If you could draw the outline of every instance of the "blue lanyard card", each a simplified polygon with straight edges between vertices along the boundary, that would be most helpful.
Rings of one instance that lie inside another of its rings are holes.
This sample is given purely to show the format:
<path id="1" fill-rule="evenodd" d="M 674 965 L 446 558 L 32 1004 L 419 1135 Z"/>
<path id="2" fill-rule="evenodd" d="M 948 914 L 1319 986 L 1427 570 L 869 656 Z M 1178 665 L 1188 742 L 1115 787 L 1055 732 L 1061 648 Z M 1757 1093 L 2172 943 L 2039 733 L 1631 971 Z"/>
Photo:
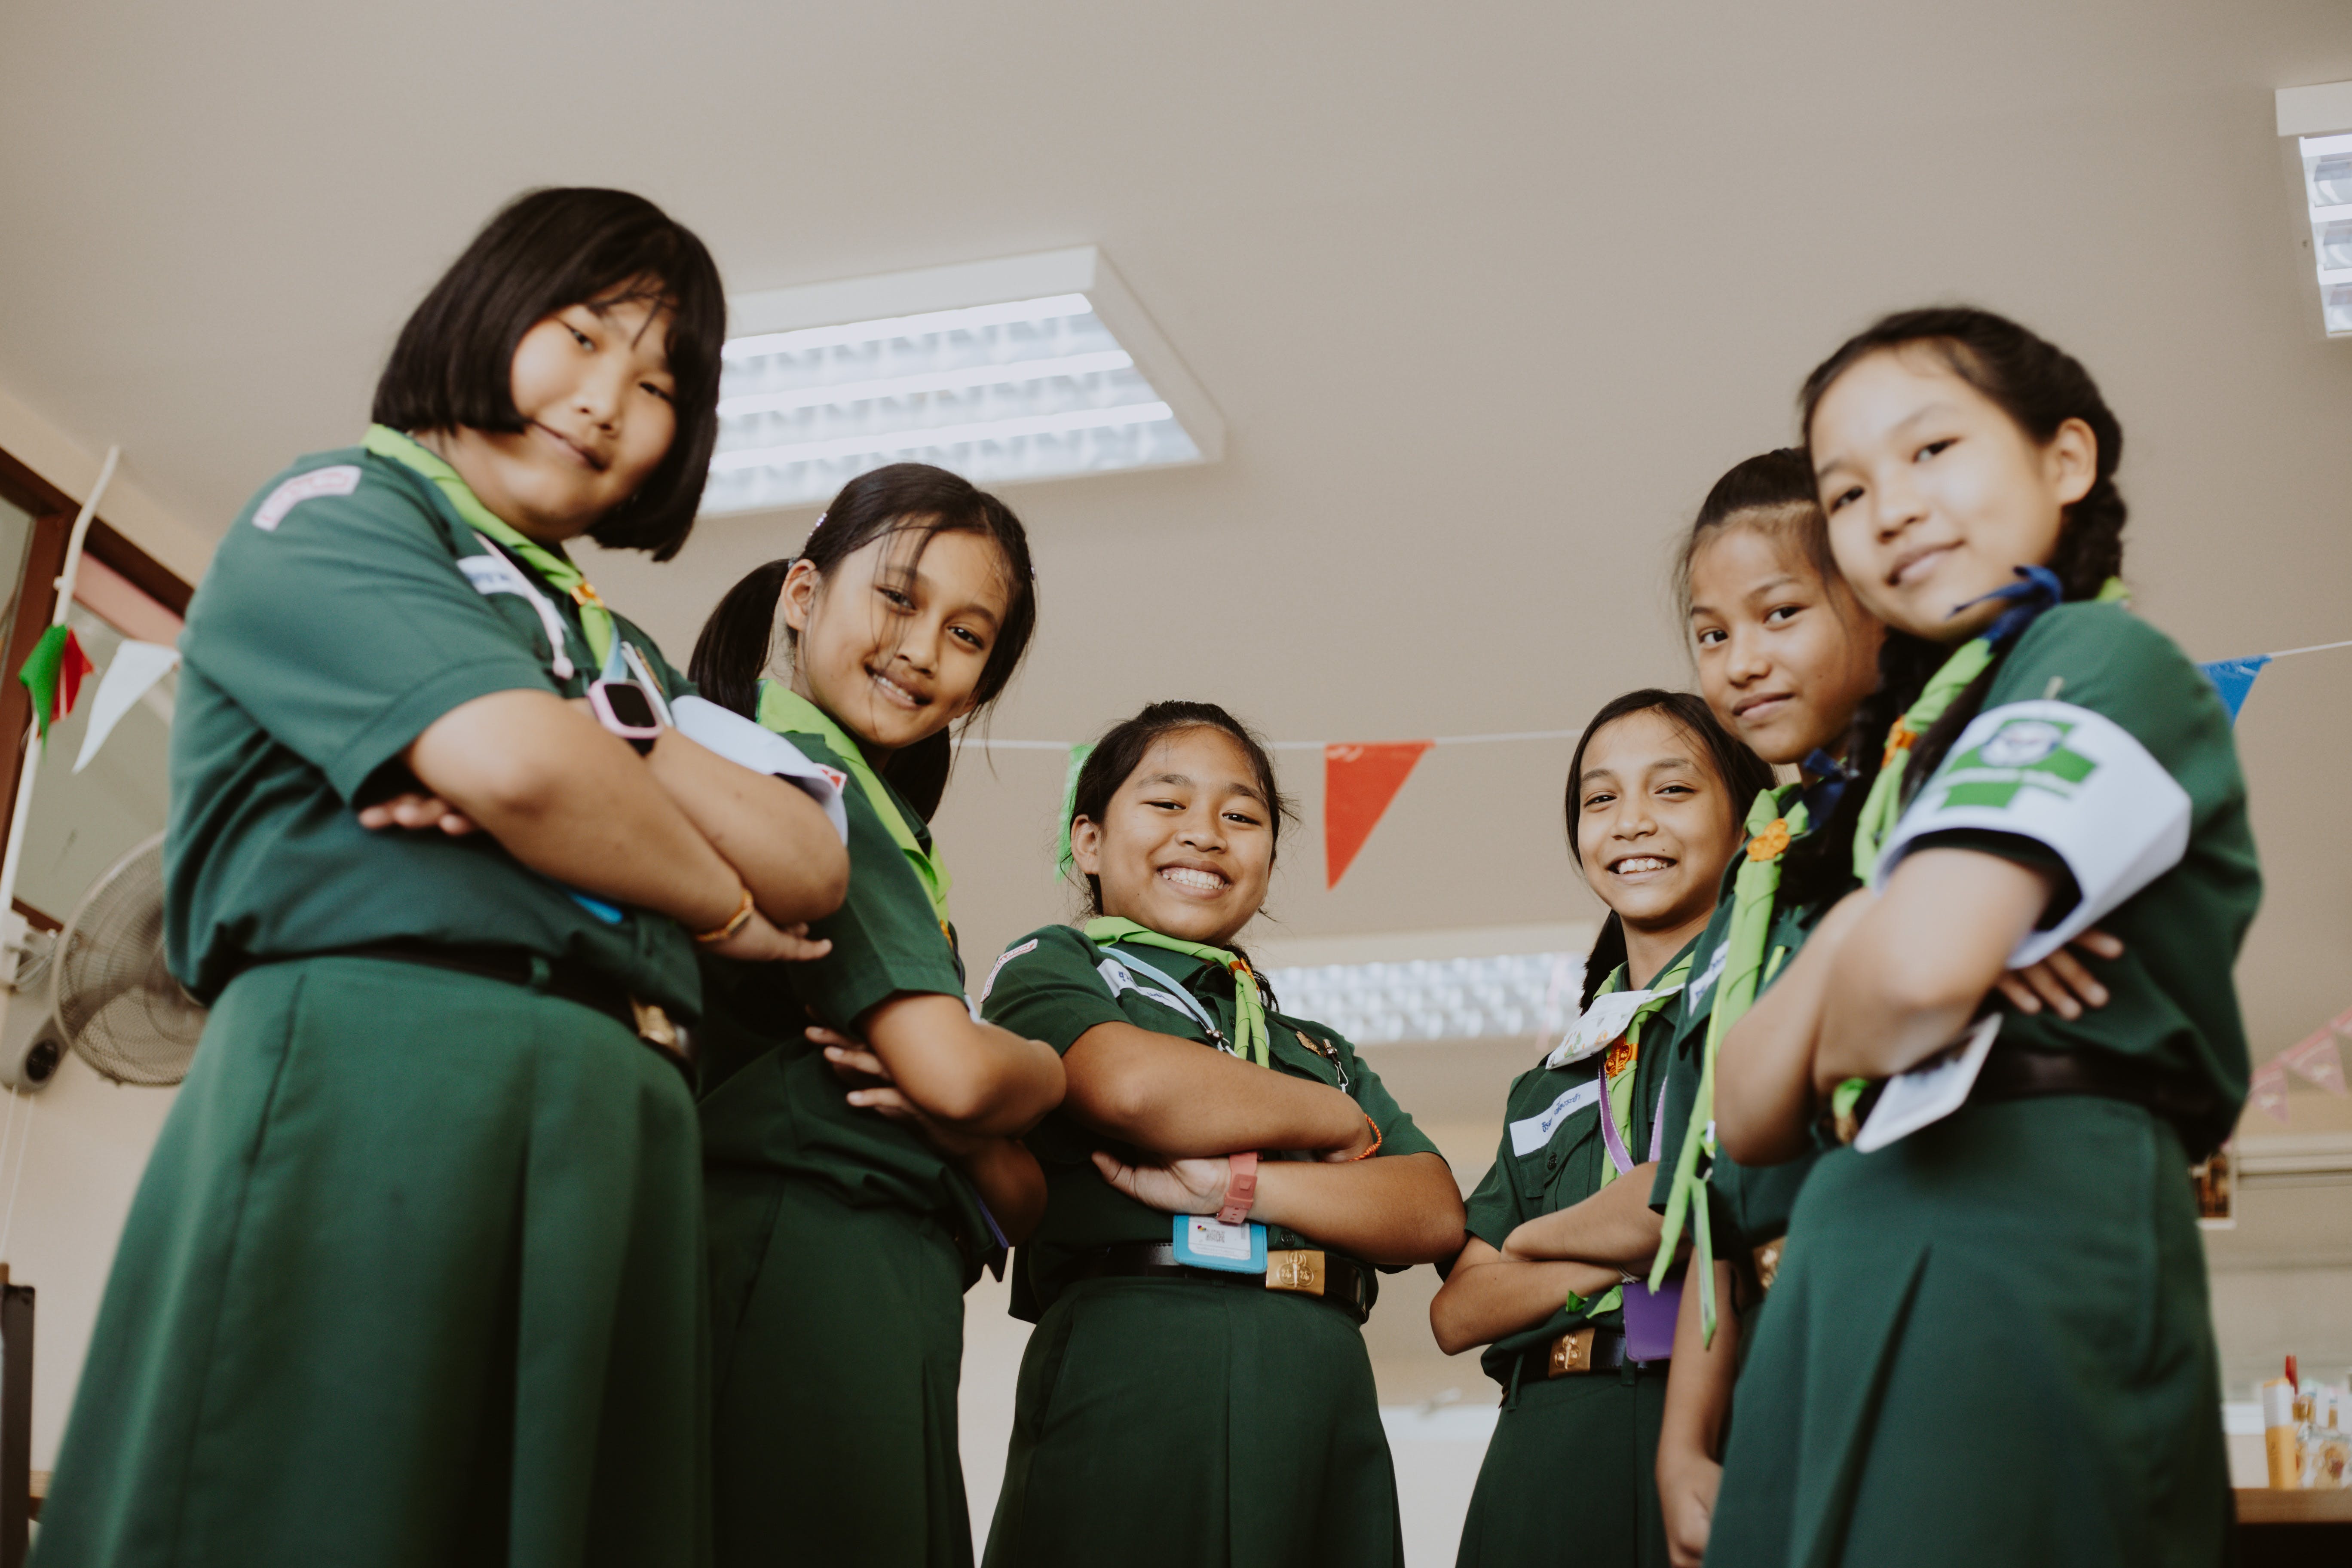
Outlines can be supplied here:
<path id="1" fill-rule="evenodd" d="M 1235 1226 L 1222 1223 L 1213 1215 L 1179 1214 L 1172 1216 L 1173 1249 L 1176 1261 L 1192 1267 L 1246 1274 L 1264 1274 L 1267 1268 L 1267 1227 L 1253 1221 Z"/>

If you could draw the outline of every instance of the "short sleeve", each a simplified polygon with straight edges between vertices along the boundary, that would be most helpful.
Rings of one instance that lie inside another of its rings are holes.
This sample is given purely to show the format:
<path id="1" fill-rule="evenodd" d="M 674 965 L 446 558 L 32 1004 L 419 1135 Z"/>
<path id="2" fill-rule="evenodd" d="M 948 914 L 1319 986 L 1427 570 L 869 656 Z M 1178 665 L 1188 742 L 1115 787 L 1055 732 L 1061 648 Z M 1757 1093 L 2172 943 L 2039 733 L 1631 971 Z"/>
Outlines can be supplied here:
<path id="1" fill-rule="evenodd" d="M 2214 754 L 2232 759 L 2226 714 L 2210 684 L 2169 640 L 2118 606 L 2084 605 L 2053 610 L 2027 632 L 1997 675 L 1983 708 L 1958 736 L 1937 771 L 1914 798 L 1883 852 L 1872 882 L 1880 888 L 1904 854 L 1932 845 L 1967 847 L 2061 873 L 2062 894 L 2042 924 L 2011 954 L 2013 967 L 2032 963 L 2060 947 L 2181 861 L 2196 825 L 2199 759 Z"/>
<path id="2" fill-rule="evenodd" d="M 981 996 L 982 1017 L 1016 1034 L 1045 1042 L 1064 1054 L 1087 1032 L 1100 1024 L 1130 1022 L 1097 971 L 1094 948 L 1081 933 L 1066 926 L 1050 926 L 1034 931 L 1005 950 L 992 966 Z"/>
<path id="3" fill-rule="evenodd" d="M 1512 1140 L 1507 1131 L 1499 1142 L 1494 1164 L 1465 1201 L 1465 1227 L 1469 1234 L 1499 1249 L 1514 1229 L 1528 1216 L 1528 1205 L 1511 1176 Z"/>
<path id="4" fill-rule="evenodd" d="M 877 1005 L 898 994 L 930 994 L 963 996 L 962 984 L 949 938 L 933 914 L 929 894 L 861 790 L 853 787 L 842 795 L 848 826 L 849 884 L 842 907 L 810 927 L 810 936 L 831 941 L 833 950 L 822 958 L 791 966 L 796 994 L 828 1025 L 846 1029 Z"/>
<path id="5" fill-rule="evenodd" d="M 1420 1153 L 1440 1153 L 1438 1147 L 1392 1097 L 1371 1067 L 1365 1065 L 1351 1043 L 1328 1032 L 1320 1035 L 1344 1054 L 1349 1083 L 1359 1105 L 1381 1133 L 1379 1157 Z"/>
<path id="6" fill-rule="evenodd" d="M 557 689 L 535 652 L 466 580 L 430 512 L 388 483 L 355 479 L 349 493 L 319 493 L 270 516 L 287 487 L 324 470 L 312 470 L 280 484 L 230 531 L 193 605 L 182 645 L 184 658 L 278 742 L 320 770 L 345 803 L 439 717 L 476 698 L 508 689 Z"/>

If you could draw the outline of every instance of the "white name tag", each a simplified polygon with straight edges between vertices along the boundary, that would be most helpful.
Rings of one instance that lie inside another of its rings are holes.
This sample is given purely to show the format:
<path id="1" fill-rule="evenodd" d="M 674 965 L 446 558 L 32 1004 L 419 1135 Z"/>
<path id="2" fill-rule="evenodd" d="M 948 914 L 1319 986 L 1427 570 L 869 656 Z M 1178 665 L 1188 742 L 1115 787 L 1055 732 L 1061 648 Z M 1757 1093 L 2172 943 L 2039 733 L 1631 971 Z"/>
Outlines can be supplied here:
<path id="1" fill-rule="evenodd" d="M 1918 1066 L 1886 1081 L 1875 1106 L 1853 1141 L 1855 1152 L 1867 1154 L 1955 1112 L 1967 1100 L 1998 1033 L 2001 1016 L 1998 1012 L 1982 1018 L 1967 1035 Z"/>
<path id="2" fill-rule="evenodd" d="M 1706 969 L 1689 986 L 1690 1000 L 1694 1004 L 1700 1000 L 1721 975 L 1727 963 L 1728 950 L 1727 943 L 1717 947 Z"/>
<path id="3" fill-rule="evenodd" d="M 1509 1125 L 1514 1154 L 1522 1157 L 1544 1149 L 1560 1124 L 1570 1115 L 1598 1103 L 1601 1085 L 1598 1078 L 1562 1092 L 1549 1108 L 1535 1117 L 1513 1122 Z"/>
<path id="4" fill-rule="evenodd" d="M 1252 1250 L 1249 1223 L 1226 1224 L 1212 1216 L 1189 1215 L 1186 1218 L 1186 1238 L 1192 1251 L 1205 1256 L 1236 1261 L 1248 1261 Z"/>

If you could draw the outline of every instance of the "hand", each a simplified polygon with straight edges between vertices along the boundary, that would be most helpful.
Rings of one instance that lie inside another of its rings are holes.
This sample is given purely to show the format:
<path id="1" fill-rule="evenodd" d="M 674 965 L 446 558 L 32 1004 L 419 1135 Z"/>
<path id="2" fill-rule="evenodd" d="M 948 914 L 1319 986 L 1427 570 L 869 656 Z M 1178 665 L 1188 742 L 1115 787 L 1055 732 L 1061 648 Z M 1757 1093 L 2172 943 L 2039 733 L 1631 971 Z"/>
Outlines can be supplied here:
<path id="1" fill-rule="evenodd" d="M 2125 945 L 2109 933 L 2091 928 L 2046 958 L 2021 970 L 2005 971 L 1996 983 L 1999 990 L 2020 1012 L 2030 1016 L 2041 1013 L 2045 1004 L 2069 1022 L 2081 1016 L 2085 1008 L 2103 1007 L 2111 999 L 2107 990 L 2068 949 L 2076 947 L 2096 957 L 2112 961 L 2122 954 Z"/>
<path id="2" fill-rule="evenodd" d="M 805 922 L 778 929 L 755 909 L 740 930 L 724 941 L 704 945 L 708 951 L 727 958 L 756 962 L 793 961 L 806 962 L 823 957 L 832 950 L 830 940 L 807 938 Z"/>
<path id="3" fill-rule="evenodd" d="M 871 1110 L 888 1119 L 908 1122 L 943 1154 L 953 1160 L 967 1157 L 992 1140 L 965 1133 L 935 1120 L 898 1089 L 887 1065 L 867 1045 L 847 1035 L 820 1026 L 810 1026 L 805 1032 L 808 1039 L 824 1047 L 824 1058 L 838 1079 L 850 1087 L 846 1098 L 851 1106 Z"/>
<path id="4" fill-rule="evenodd" d="M 1103 1179 L 1123 1194 L 1150 1207 L 1173 1214 L 1215 1214 L 1224 1206 L 1231 1169 L 1228 1157 L 1173 1159 L 1163 1164 L 1126 1164 L 1105 1152 L 1096 1151 L 1091 1157 Z"/>
<path id="5" fill-rule="evenodd" d="M 476 823 L 438 796 L 425 791 L 406 791 L 357 811 L 359 825 L 373 831 L 394 826 L 413 830 L 437 828 L 444 834 L 457 837 L 478 831 Z"/>
<path id="6" fill-rule="evenodd" d="M 1694 1452 L 1675 1462 L 1661 1457 L 1659 1481 L 1661 1503 L 1672 1568 L 1700 1568 L 1711 1530 L 1711 1518 L 1722 1474 L 1722 1465 Z"/>

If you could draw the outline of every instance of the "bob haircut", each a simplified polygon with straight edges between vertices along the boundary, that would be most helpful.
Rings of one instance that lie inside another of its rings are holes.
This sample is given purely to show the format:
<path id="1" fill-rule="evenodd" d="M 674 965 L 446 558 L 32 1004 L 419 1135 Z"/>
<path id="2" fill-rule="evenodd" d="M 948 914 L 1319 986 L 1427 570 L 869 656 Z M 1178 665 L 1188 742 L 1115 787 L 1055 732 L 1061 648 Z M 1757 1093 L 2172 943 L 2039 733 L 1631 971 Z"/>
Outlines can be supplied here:
<path id="1" fill-rule="evenodd" d="M 512 361 L 522 337 L 538 322 L 571 306 L 650 300 L 669 315 L 667 355 L 675 387 L 677 430 L 668 452 L 641 489 L 599 521 L 588 535 L 606 548 L 642 550 L 665 562 L 680 550 L 692 529 L 718 433 L 717 409 L 726 318 L 723 288 L 713 259 L 698 237 L 640 195 L 605 188 L 554 188 L 526 193 L 499 211 L 416 308 L 404 326 L 375 390 L 373 421 L 406 432 L 467 427 L 508 435 L 525 428 L 512 397 Z"/>

